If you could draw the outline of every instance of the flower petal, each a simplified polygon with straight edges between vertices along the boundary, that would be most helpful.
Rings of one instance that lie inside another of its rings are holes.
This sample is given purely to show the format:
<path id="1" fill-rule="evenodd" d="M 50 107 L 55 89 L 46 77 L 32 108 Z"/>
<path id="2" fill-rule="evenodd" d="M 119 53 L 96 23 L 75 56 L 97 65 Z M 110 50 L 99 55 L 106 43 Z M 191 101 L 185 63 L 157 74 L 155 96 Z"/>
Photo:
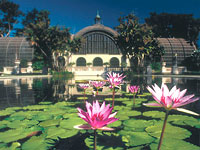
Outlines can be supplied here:
<path id="1" fill-rule="evenodd" d="M 87 129 L 85 130 L 93 129 L 88 125 L 83 124 L 79 125 L 75 125 L 74 128 L 79 129 Z"/>
<path id="2" fill-rule="evenodd" d="M 183 108 L 174 108 L 175 110 L 183 112 L 194 115 L 199 116 L 200 116 L 200 114 L 194 112 Z"/>

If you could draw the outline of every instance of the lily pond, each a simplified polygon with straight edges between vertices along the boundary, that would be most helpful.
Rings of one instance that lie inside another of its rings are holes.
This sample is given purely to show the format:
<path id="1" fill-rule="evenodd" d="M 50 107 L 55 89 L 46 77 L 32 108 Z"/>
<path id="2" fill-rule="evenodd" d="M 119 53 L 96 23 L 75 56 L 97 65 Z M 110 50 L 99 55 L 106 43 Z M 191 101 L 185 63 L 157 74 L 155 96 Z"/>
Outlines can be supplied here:
<path id="1" fill-rule="evenodd" d="M 73 126 L 86 123 L 77 115 L 77 106 L 85 110 L 83 90 L 78 87 L 78 83 L 86 82 L 88 81 L 76 80 L 72 79 L 68 80 L 61 80 L 50 78 L 22 78 L 18 79 L 1 79 L 0 82 L 0 140 L 0 150 L 46 150 L 50 149 L 55 150 L 86 150 L 93 149 L 93 131 L 89 130 L 77 130 Z M 156 77 L 135 77 L 125 82 L 116 93 L 114 111 L 117 112 L 116 118 L 119 118 L 119 120 L 107 126 L 114 128 L 114 131 L 103 131 L 97 130 L 97 150 L 153 150 L 157 149 L 160 136 L 165 115 L 165 110 L 161 108 L 147 107 L 141 104 L 154 101 L 151 94 L 146 89 L 147 85 L 166 83 L 170 88 L 175 85 L 182 90 L 187 89 L 187 94 L 195 94 L 196 97 L 200 96 L 200 78 L 186 78 Z M 161 150 L 200 150 L 200 118 L 196 116 L 171 110 L 169 115 L 166 127 L 162 146 Z M 108 87 L 104 86 L 97 96 L 93 97 L 93 87 L 86 89 L 86 100 L 91 103 L 94 100 L 99 100 L 100 104 L 104 101 L 108 104 L 112 105 L 112 92 Z M 128 92 L 128 85 L 139 85 L 140 89 L 135 98 L 135 106 L 133 103 L 133 95 Z M 197 101 L 183 107 L 200 114 L 200 101 Z"/>

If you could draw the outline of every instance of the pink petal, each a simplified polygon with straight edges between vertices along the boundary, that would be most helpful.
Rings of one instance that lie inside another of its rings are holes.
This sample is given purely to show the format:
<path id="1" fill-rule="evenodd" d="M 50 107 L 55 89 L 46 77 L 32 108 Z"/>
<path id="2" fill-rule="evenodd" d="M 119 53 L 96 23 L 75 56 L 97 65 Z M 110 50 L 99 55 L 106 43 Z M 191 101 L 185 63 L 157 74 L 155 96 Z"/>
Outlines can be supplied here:
<path id="1" fill-rule="evenodd" d="M 109 131 L 113 131 L 115 129 L 107 127 L 106 126 L 98 129 L 100 130 Z"/>
<path id="2" fill-rule="evenodd" d="M 157 103 L 143 103 L 143 105 L 148 106 L 149 106 L 162 107 L 161 104 Z"/>
<path id="3" fill-rule="evenodd" d="M 183 112 L 194 115 L 199 116 L 200 116 L 200 114 L 194 112 L 183 108 L 174 108 L 175 110 Z"/>
<path id="4" fill-rule="evenodd" d="M 84 129 L 89 130 L 87 129 L 92 129 L 90 126 L 83 124 L 79 125 L 75 125 L 74 128 L 79 129 Z"/>

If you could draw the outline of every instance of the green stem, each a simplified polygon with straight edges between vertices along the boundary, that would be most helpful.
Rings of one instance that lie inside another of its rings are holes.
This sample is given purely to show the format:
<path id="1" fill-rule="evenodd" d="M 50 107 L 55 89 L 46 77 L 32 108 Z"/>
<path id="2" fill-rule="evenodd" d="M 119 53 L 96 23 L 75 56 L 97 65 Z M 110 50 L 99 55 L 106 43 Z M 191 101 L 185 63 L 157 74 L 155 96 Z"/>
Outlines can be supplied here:
<path id="1" fill-rule="evenodd" d="M 84 88 L 84 103 L 86 103 L 85 100 L 85 92 L 86 90 Z"/>
<path id="2" fill-rule="evenodd" d="M 135 106 L 135 94 L 133 94 L 133 106 Z"/>
<path id="3" fill-rule="evenodd" d="M 165 116 L 164 122 L 161 134 L 159 144 L 157 150 L 160 150 L 163 140 L 164 133 L 166 126 L 168 116 L 169 112 L 167 109 Z"/>
<path id="4" fill-rule="evenodd" d="M 98 89 L 97 87 L 96 97 L 98 94 Z"/>
<path id="5" fill-rule="evenodd" d="M 97 139 L 96 132 L 96 128 L 94 131 L 94 150 L 96 150 L 96 145 Z"/>
<path id="6" fill-rule="evenodd" d="M 115 92 L 115 88 L 113 86 L 113 90 L 112 101 L 112 106 L 114 109 L 114 104 Z"/>

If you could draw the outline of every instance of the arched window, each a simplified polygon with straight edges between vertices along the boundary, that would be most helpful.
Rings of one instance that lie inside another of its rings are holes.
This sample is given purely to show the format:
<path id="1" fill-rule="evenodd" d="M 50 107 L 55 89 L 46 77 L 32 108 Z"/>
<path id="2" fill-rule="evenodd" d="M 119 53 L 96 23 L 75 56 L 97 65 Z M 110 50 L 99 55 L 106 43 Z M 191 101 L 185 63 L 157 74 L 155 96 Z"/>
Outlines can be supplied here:
<path id="1" fill-rule="evenodd" d="M 76 66 L 86 66 L 86 62 L 85 58 L 81 57 L 79 57 L 76 62 Z"/>
<path id="2" fill-rule="evenodd" d="M 119 67 L 119 59 L 115 57 L 112 57 L 110 60 L 110 67 Z"/>
<path id="3" fill-rule="evenodd" d="M 103 66 L 103 61 L 100 57 L 96 57 L 93 61 L 93 66 Z"/>

